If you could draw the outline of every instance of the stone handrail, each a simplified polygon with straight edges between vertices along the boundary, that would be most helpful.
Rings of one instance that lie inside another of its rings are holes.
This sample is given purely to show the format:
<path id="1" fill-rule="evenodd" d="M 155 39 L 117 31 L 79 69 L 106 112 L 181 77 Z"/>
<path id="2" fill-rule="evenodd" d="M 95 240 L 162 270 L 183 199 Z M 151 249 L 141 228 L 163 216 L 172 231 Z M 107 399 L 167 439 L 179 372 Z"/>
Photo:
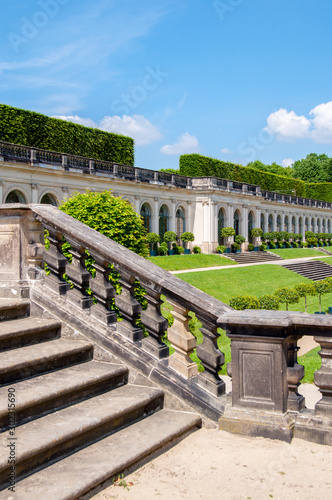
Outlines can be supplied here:
<path id="1" fill-rule="evenodd" d="M 298 205 L 324 209 L 332 209 L 332 203 L 269 191 L 261 190 L 260 186 L 214 177 L 205 176 L 203 177 L 191 177 L 135 167 L 112 162 L 94 159 L 56 152 L 25 146 L 8 143 L 0 141 L 0 161 L 19 162 L 27 163 L 32 165 L 47 164 L 57 165 L 65 170 L 77 169 L 87 174 L 103 173 L 115 178 L 137 182 L 143 182 L 163 185 L 178 188 L 204 190 L 205 189 L 221 190 L 263 197 L 267 201 Z"/>

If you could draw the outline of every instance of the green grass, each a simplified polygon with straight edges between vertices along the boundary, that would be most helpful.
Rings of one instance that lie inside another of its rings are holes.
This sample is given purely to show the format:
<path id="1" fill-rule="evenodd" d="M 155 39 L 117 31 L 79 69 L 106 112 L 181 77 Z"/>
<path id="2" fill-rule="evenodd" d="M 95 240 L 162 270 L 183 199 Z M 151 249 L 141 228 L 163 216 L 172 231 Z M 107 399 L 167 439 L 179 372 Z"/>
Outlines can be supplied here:
<path id="1" fill-rule="evenodd" d="M 166 256 L 150 257 L 148 260 L 168 271 L 173 271 L 199 268 L 232 265 L 238 265 L 231 260 L 226 258 L 221 255 L 215 254 L 191 254 L 189 255 L 180 255 Z"/>
<path id="2" fill-rule="evenodd" d="M 326 257 L 314 259 L 312 260 L 317 260 L 325 262 L 328 264 L 332 265 L 332 256 L 326 256 Z"/>
<path id="3" fill-rule="evenodd" d="M 305 355 L 298 358 L 298 363 L 305 367 L 305 375 L 301 382 L 302 383 L 314 383 L 314 374 L 321 366 L 321 358 L 318 353 L 321 348 L 319 346 L 314 349 L 305 354 Z"/>
<path id="4" fill-rule="evenodd" d="M 315 250 L 311 248 L 302 248 L 304 249 L 298 248 L 290 249 L 284 248 L 286 249 L 270 249 L 269 252 L 273 253 L 277 255 L 278 255 L 284 259 L 291 259 L 309 257 L 315 257 L 321 255 L 325 255 L 325 254 L 317 250 Z"/>

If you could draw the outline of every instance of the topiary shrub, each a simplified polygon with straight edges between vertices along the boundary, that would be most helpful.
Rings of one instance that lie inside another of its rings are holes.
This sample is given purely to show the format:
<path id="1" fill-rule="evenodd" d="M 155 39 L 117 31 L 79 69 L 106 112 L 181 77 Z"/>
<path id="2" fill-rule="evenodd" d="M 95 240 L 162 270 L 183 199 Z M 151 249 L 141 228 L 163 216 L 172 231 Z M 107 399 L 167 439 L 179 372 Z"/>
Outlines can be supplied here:
<path id="1" fill-rule="evenodd" d="M 276 247 L 275 243 L 272 241 L 270 241 L 269 245 L 270 249 L 275 249 Z"/>
<path id="2" fill-rule="evenodd" d="M 186 242 L 190 242 L 194 241 L 195 237 L 193 233 L 191 232 L 185 232 L 181 234 L 180 239 L 181 241 Z"/>
<path id="3" fill-rule="evenodd" d="M 216 252 L 218 252 L 222 254 L 225 252 L 226 248 L 224 245 L 220 245 L 216 247 Z"/>
<path id="4" fill-rule="evenodd" d="M 240 245 L 246 241 L 246 238 L 245 237 L 241 235 L 237 235 L 237 237 L 236 235 L 234 239 L 235 243 L 238 243 L 236 244 Z"/>
<path id="5" fill-rule="evenodd" d="M 285 241 L 285 248 L 291 248 L 291 244 L 287 241 Z"/>
<path id="6" fill-rule="evenodd" d="M 292 244 L 293 249 L 294 248 L 298 248 L 299 244 L 298 246 L 298 243 L 294 241 Z"/>
<path id="7" fill-rule="evenodd" d="M 260 228 L 253 228 L 251 231 L 251 237 L 261 237 L 263 234 L 263 230 Z"/>
<path id="8" fill-rule="evenodd" d="M 278 298 L 274 295 L 271 295 L 267 294 L 258 298 L 259 304 L 259 309 L 272 310 L 279 310 L 279 302 Z"/>
<path id="9" fill-rule="evenodd" d="M 294 289 L 290 287 L 283 287 L 278 289 L 277 289 L 274 294 L 277 300 L 281 303 L 285 303 L 286 305 L 286 309 L 288 312 L 288 308 L 289 304 L 299 303 L 299 297 L 300 299 L 298 292 Z"/>
<path id="10" fill-rule="evenodd" d="M 160 241 L 160 237 L 157 233 L 149 232 L 151 233 L 147 233 L 146 238 L 148 243 L 151 247 L 152 250 L 157 248 L 157 243 L 161 242 Z"/>
<path id="11" fill-rule="evenodd" d="M 261 244 L 259 248 L 260 251 L 267 251 L 267 246 L 263 244 Z"/>
<path id="12" fill-rule="evenodd" d="M 140 255 L 146 257 L 148 254 L 146 234 L 142 219 L 135 211 L 130 203 L 119 197 L 113 197 L 110 191 L 106 191 L 99 193 L 88 191 L 84 193 L 75 193 L 60 206 L 59 209 L 90 227 L 96 230 L 120 244 Z"/>
<path id="13" fill-rule="evenodd" d="M 253 244 L 249 243 L 248 245 L 248 249 L 249 251 L 253 251 L 255 247 L 254 246 Z"/>
<path id="14" fill-rule="evenodd" d="M 259 309 L 259 302 L 257 298 L 253 296 L 237 296 L 232 298 L 231 297 L 229 305 L 233 308 L 237 310 L 254 309 Z"/>
<path id="15" fill-rule="evenodd" d="M 163 256 L 167 255 L 168 249 L 167 243 L 166 242 L 162 242 L 159 247 L 158 250 L 158 255 Z"/>
<path id="16" fill-rule="evenodd" d="M 311 238 L 311 236 L 306 238 L 307 240 L 307 244 L 310 246 L 317 246 L 318 242 L 317 238 L 313 236 Z"/>
<path id="17" fill-rule="evenodd" d="M 174 253 L 174 254 L 179 255 L 184 253 L 184 248 L 181 246 L 175 245 L 174 247 L 173 245 Z"/>
<path id="18" fill-rule="evenodd" d="M 240 250 L 240 245 L 237 243 L 232 243 L 231 246 L 233 252 L 235 252 L 239 250 Z"/>
<path id="19" fill-rule="evenodd" d="M 173 231 L 168 231 L 164 233 L 164 241 L 169 243 L 178 241 L 177 240 L 177 234 Z"/>
<path id="20" fill-rule="evenodd" d="M 193 249 L 193 253 L 196 254 L 200 254 L 201 252 L 201 248 L 198 246 L 194 246 Z"/>
<path id="21" fill-rule="evenodd" d="M 225 227 L 221 229 L 220 234 L 221 237 L 230 237 L 235 235 L 235 229 L 232 227 Z"/>

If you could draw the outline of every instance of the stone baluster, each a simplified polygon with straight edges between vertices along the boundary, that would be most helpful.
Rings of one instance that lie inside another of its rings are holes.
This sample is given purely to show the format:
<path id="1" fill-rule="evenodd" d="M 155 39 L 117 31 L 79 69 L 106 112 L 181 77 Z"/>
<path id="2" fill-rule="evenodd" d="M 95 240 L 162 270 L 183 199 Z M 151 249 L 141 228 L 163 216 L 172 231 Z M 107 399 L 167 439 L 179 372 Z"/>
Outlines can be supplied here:
<path id="1" fill-rule="evenodd" d="M 198 378 L 198 385 L 204 388 L 215 396 L 220 396 L 225 393 L 225 382 L 219 377 L 218 373 L 221 367 L 224 363 L 224 354 L 219 349 L 217 345 L 217 340 L 219 336 L 217 329 L 217 324 L 202 317 L 197 317 L 202 323 L 201 331 L 203 334 L 203 343 L 197 346 L 197 354 L 205 370 Z"/>
<path id="2" fill-rule="evenodd" d="M 95 278 L 90 280 L 90 287 L 98 303 L 92 305 L 91 310 L 91 315 L 98 320 L 107 325 L 117 322 L 117 316 L 116 312 L 110 309 L 110 306 L 115 297 L 116 291 L 109 281 L 109 275 L 110 271 L 109 264 L 104 259 L 100 258 L 95 254 L 90 253 L 95 262 L 94 262 L 93 266 L 96 272 Z"/>
<path id="3" fill-rule="evenodd" d="M 47 238 L 49 241 L 49 250 L 44 252 L 43 259 L 51 274 L 47 274 L 45 280 L 45 285 L 60 295 L 64 295 L 69 288 L 69 285 L 64 278 L 66 268 L 67 260 L 62 251 L 63 242 L 62 235 L 50 227 L 45 227 L 49 232 Z"/>
<path id="4" fill-rule="evenodd" d="M 305 400 L 303 396 L 298 393 L 298 388 L 301 380 L 304 376 L 304 366 L 297 364 L 297 353 L 299 349 L 297 342 L 299 338 L 298 336 L 291 336 L 286 339 L 287 357 L 288 360 L 287 365 L 287 372 L 288 394 L 287 409 L 290 411 L 300 412 L 305 406 Z"/>
<path id="5" fill-rule="evenodd" d="M 162 340 L 162 338 L 165 334 L 168 327 L 168 320 L 162 316 L 160 309 L 162 302 L 160 298 L 161 294 L 160 290 L 151 288 L 144 284 L 144 287 L 147 291 L 146 300 L 147 298 L 148 306 L 146 310 L 141 312 L 141 319 L 149 335 L 149 336 L 144 339 L 143 344 L 143 349 L 159 359 L 163 359 L 169 356 L 169 348 Z"/>
<path id="6" fill-rule="evenodd" d="M 179 304 L 168 299 L 168 301 L 172 307 L 171 313 L 174 318 L 174 323 L 168 330 L 167 335 L 168 339 L 175 351 L 169 358 L 169 366 L 179 373 L 187 379 L 196 376 L 198 372 L 197 364 L 191 360 L 190 356 L 193 352 L 197 344 L 196 338 L 191 333 L 188 324 L 191 318 L 188 316 L 189 310 Z"/>
<path id="7" fill-rule="evenodd" d="M 121 270 L 121 275 L 119 282 L 122 288 L 121 294 L 115 296 L 115 304 L 118 308 L 123 318 L 122 320 L 117 323 L 117 331 L 133 342 L 137 342 L 143 339 L 143 330 L 137 326 L 137 320 L 139 319 L 142 307 L 140 303 L 136 300 L 134 291 L 135 287 L 135 277 L 126 272 Z"/>
<path id="8" fill-rule="evenodd" d="M 67 262 L 66 269 L 66 273 L 73 284 L 73 288 L 67 291 L 67 300 L 81 309 L 86 309 L 90 308 L 93 302 L 92 297 L 88 295 L 87 290 L 89 288 L 91 275 L 86 269 L 84 264 L 87 256 L 83 247 L 76 244 L 74 240 L 66 239 L 71 246 L 69 252 L 72 256 L 72 263 Z"/>
<path id="9" fill-rule="evenodd" d="M 332 418 L 332 339 L 331 330 L 329 327 L 330 335 L 323 336 L 321 335 L 314 336 L 314 340 L 320 344 L 321 348 L 320 354 L 322 361 L 321 368 L 315 373 L 314 377 L 315 383 L 318 387 L 322 395 L 322 397 L 315 406 L 315 414 L 324 417 Z"/>

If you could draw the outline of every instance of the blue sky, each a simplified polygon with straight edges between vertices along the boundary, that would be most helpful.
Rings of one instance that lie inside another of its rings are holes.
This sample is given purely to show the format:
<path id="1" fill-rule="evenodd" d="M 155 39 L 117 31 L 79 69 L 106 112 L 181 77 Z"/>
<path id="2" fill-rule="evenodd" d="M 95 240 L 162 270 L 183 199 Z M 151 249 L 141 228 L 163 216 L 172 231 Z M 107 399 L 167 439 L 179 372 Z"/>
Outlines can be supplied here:
<path id="1" fill-rule="evenodd" d="M 313 152 L 332 155 L 332 40 L 331 32 L 332 4 L 330 0 L 193 0 L 15 0 L 0 0 L 2 11 L 0 22 L 0 102 L 132 136 L 135 140 L 136 165 L 150 169 L 177 168 L 180 154 L 194 152 L 246 165 L 250 161 L 258 159 L 266 163 L 288 164 Z"/>

